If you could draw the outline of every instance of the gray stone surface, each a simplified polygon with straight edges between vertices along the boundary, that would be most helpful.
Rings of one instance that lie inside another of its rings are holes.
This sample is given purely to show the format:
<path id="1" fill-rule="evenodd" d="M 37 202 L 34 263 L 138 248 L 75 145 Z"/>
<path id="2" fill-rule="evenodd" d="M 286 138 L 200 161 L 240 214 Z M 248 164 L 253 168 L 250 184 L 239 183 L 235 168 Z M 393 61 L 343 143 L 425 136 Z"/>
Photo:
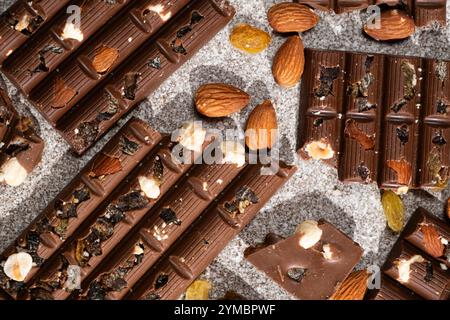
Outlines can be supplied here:
<path id="1" fill-rule="evenodd" d="M 230 25 L 218 35 L 191 60 L 177 72 L 131 114 L 147 120 L 156 128 L 162 131 L 172 131 L 183 120 L 195 118 L 192 100 L 193 94 L 200 84 L 216 81 L 237 85 L 252 95 L 251 105 L 243 112 L 224 122 L 209 122 L 210 126 L 225 128 L 244 125 L 250 111 L 264 99 L 271 98 L 276 105 L 282 137 L 282 153 L 285 158 L 296 162 L 299 166 L 298 174 L 276 195 L 253 222 L 230 244 L 202 276 L 211 280 L 214 288 L 212 294 L 213 298 L 221 297 L 227 290 L 234 290 L 250 298 L 289 299 L 288 295 L 257 271 L 243 259 L 242 254 L 246 247 L 262 240 L 268 231 L 276 232 L 287 236 L 294 231 L 296 224 L 306 219 L 325 218 L 348 234 L 364 248 L 365 252 L 360 267 L 383 262 L 396 237 L 387 229 L 380 201 L 380 194 L 376 185 L 344 185 L 338 181 L 336 171 L 319 163 L 296 160 L 294 154 L 296 143 L 299 101 L 299 86 L 286 90 L 276 85 L 271 74 L 271 61 L 277 49 L 283 42 L 282 36 L 274 35 L 269 49 L 251 57 L 232 48 L 228 40 L 231 29 L 236 23 L 247 22 L 271 32 L 266 20 L 266 12 L 273 3 L 281 1 L 257 0 L 230 0 L 237 7 L 237 15 Z M 42 164 L 32 173 L 26 183 L 17 189 L 0 186 L 0 250 L 4 249 L 39 213 L 76 174 L 82 167 L 106 142 L 118 129 L 117 127 L 83 157 L 79 159 L 72 156 L 63 140 L 24 99 L 13 86 L 9 86 L 9 91 L 21 112 L 31 113 L 39 123 L 41 134 L 47 144 Z M 340 15 L 319 13 L 322 19 L 316 28 L 302 35 L 306 47 L 325 49 L 343 49 L 377 53 L 381 52 L 450 59 L 450 25 L 443 29 L 430 27 L 417 30 L 412 38 L 397 44 L 381 44 L 365 38 L 361 33 L 363 15 L 356 13 Z M 411 192 L 404 197 L 408 217 L 420 205 L 438 214 L 443 211 L 443 202 L 449 195 L 448 189 L 441 194 L 430 195 L 424 192 Z M 0 13 L 14 1 L 0 0 Z M 450 3 L 447 10 L 450 18 Z"/>

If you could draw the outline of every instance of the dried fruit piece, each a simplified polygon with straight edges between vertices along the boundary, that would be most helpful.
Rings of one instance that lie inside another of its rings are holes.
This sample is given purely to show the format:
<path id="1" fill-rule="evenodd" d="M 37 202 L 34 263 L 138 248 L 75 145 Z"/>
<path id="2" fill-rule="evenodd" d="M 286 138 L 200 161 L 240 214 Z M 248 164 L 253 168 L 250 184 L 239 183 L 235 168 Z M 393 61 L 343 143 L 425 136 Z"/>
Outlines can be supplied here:
<path id="1" fill-rule="evenodd" d="M 443 256 L 445 249 L 445 247 L 441 240 L 441 237 L 439 233 L 433 225 L 423 224 L 420 227 L 421 232 L 423 233 L 423 237 L 422 241 L 427 253 L 436 258 Z"/>
<path id="2" fill-rule="evenodd" d="M 303 74 L 305 62 L 304 47 L 301 38 L 297 35 L 288 38 L 285 43 L 281 46 L 276 54 L 273 62 L 272 71 L 275 80 L 280 86 L 287 87 L 293 87 L 299 82 Z"/>
<path id="3" fill-rule="evenodd" d="M 388 226 L 395 232 L 399 232 L 403 229 L 404 221 L 405 212 L 404 205 L 400 197 L 394 192 L 390 190 L 384 190 L 382 196 L 382 204 L 385 216 L 387 220 Z"/>
<path id="4" fill-rule="evenodd" d="M 209 298 L 209 292 L 212 287 L 210 283 L 206 280 L 196 280 L 187 288 L 185 296 L 186 301 L 187 300 L 208 300 Z"/>
<path id="5" fill-rule="evenodd" d="M 135 100 L 136 96 L 136 92 L 138 88 L 138 81 L 141 75 L 141 73 L 133 72 L 126 74 L 124 81 L 123 96 L 127 99 L 132 101 Z"/>
<path id="6" fill-rule="evenodd" d="M 303 222 L 296 228 L 296 233 L 300 234 L 301 236 L 299 241 L 299 245 L 303 248 L 308 249 L 312 248 L 315 244 L 319 242 L 322 236 L 323 231 L 318 226 L 318 222 L 316 221 L 311 220 L 307 220 Z"/>
<path id="7" fill-rule="evenodd" d="M 333 149 L 329 143 L 323 139 L 319 141 L 313 141 L 306 145 L 304 149 L 306 153 L 310 158 L 318 160 L 328 160 L 333 158 L 335 153 Z"/>
<path id="8" fill-rule="evenodd" d="M 357 126 L 356 121 L 349 119 L 346 123 L 345 131 L 345 135 L 351 139 L 355 139 L 365 150 L 373 150 L 375 146 L 375 134 L 371 135 L 369 135 L 364 132 Z"/>
<path id="9" fill-rule="evenodd" d="M 314 93 L 317 98 L 323 99 L 325 98 L 333 93 L 333 84 L 335 80 L 339 77 L 340 70 L 340 66 L 333 67 L 329 67 L 321 66 L 320 71 L 319 79 L 318 79 L 320 83 L 319 86 L 314 89 Z"/>
<path id="10" fill-rule="evenodd" d="M 226 117 L 233 113 L 238 112 L 247 106 L 250 101 L 250 96 L 243 91 L 231 85 L 218 83 L 202 85 L 198 90 L 195 97 L 195 102 L 198 112 L 208 117 Z"/>
<path id="11" fill-rule="evenodd" d="M 395 171 L 397 175 L 397 182 L 400 184 L 404 185 L 409 186 L 412 180 L 412 166 L 406 159 L 402 158 L 401 160 L 388 160 L 387 163 L 388 168 L 389 168 Z"/>
<path id="12" fill-rule="evenodd" d="M 250 150 L 270 149 L 276 143 L 277 135 L 277 121 L 276 112 L 270 100 L 265 100 L 262 104 L 258 105 L 251 113 L 248 120 L 246 130 L 246 144 Z"/>
<path id="13" fill-rule="evenodd" d="M 342 282 L 335 293 L 330 297 L 330 300 L 363 300 L 366 292 L 368 288 L 368 278 L 369 276 L 366 270 L 360 270 L 352 273 Z"/>
<path id="14" fill-rule="evenodd" d="M 427 162 L 427 167 L 433 179 L 434 186 L 437 188 L 446 188 L 450 175 L 450 168 L 443 165 L 441 157 L 441 153 L 439 147 L 434 147 L 430 153 Z"/>
<path id="15" fill-rule="evenodd" d="M 119 52 L 117 49 L 108 47 L 104 45 L 96 49 L 94 57 L 92 64 L 97 73 L 102 74 L 107 73 L 108 71 L 118 58 L 119 56 Z"/>
<path id="16" fill-rule="evenodd" d="M 405 12 L 406 11 L 395 9 L 386 10 L 381 13 L 380 20 L 380 25 L 378 29 L 375 23 L 373 26 L 367 23 L 364 27 L 364 32 L 369 36 L 374 39 L 378 41 L 382 41 L 399 40 L 407 38 L 411 36 L 415 31 L 415 26 L 414 19 Z"/>
<path id="17" fill-rule="evenodd" d="M 268 19 L 269 23 L 274 30 L 281 33 L 298 32 L 304 32 L 316 26 L 319 21 L 319 17 L 315 14 L 313 10 L 307 6 L 296 3 L 286 2 L 277 4 L 271 7 L 268 12 Z"/>
<path id="18" fill-rule="evenodd" d="M 62 79 L 58 77 L 55 81 L 54 88 L 54 96 L 53 101 L 51 107 L 57 109 L 65 107 L 78 93 L 77 91 L 67 86 Z"/>
<path id="19" fill-rule="evenodd" d="M 230 36 L 230 41 L 233 46 L 238 49 L 251 54 L 256 54 L 261 52 L 266 49 L 269 45 L 271 41 L 271 37 L 268 33 L 264 31 L 254 27 L 247 24 L 237 24 L 233 30 Z"/>
<path id="20" fill-rule="evenodd" d="M 31 270 L 33 265 L 33 260 L 30 254 L 23 252 L 19 252 L 8 257 L 3 267 L 3 270 L 6 276 L 15 281 L 21 282 L 25 280 L 26 277 Z"/>
<path id="21" fill-rule="evenodd" d="M 254 192 L 254 191 L 249 188 L 245 186 L 239 189 L 236 193 L 235 199 L 231 202 L 226 202 L 224 205 L 225 210 L 229 212 L 231 216 L 235 216 L 239 214 L 243 214 L 250 205 L 258 203 L 260 201 L 258 197 Z"/>
<path id="22" fill-rule="evenodd" d="M 402 145 L 404 145 L 408 143 L 409 139 L 409 129 L 408 125 L 405 124 L 401 126 L 396 128 L 396 133 Z"/>
<path id="23" fill-rule="evenodd" d="M 112 157 L 102 154 L 96 161 L 94 164 L 92 169 L 89 175 L 92 178 L 97 178 L 113 174 L 118 172 L 122 170 L 122 165 L 119 159 L 114 157 Z"/>

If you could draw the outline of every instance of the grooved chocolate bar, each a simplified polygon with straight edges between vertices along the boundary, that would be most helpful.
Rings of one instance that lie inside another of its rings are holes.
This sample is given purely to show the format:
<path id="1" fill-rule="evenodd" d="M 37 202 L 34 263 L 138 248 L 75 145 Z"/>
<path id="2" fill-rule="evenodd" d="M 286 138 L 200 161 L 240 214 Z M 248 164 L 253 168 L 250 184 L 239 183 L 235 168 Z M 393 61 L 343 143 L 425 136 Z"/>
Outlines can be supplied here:
<path id="1" fill-rule="evenodd" d="M 55 15 L 60 10 L 70 1 L 68 0 L 18 0 L 0 16 L 0 65 L 2 65 L 3 61 L 25 43 L 29 37 L 33 35 Z"/>
<path id="2" fill-rule="evenodd" d="M 432 215 L 422 208 L 419 208 L 408 223 L 394 247 L 382 269 L 384 274 L 388 276 L 421 297 L 428 300 L 447 300 L 450 296 L 450 248 L 448 243 L 450 236 L 450 226 Z"/>
<path id="3" fill-rule="evenodd" d="M 305 74 L 310 76 L 303 79 L 301 97 L 299 140 L 299 154 L 305 158 L 321 159 L 327 163 L 338 168 L 340 181 L 369 183 L 375 180 L 382 189 L 393 189 L 403 193 L 410 188 L 435 189 L 443 189 L 447 185 L 450 174 L 450 118 L 449 114 L 450 98 L 450 62 L 409 57 L 333 51 L 307 50 Z"/>
<path id="4" fill-rule="evenodd" d="M 59 249 L 66 239 L 72 235 L 76 230 L 119 184 L 161 140 L 161 135 L 152 129 L 144 122 L 133 118 L 103 149 L 98 155 L 91 160 L 81 172 L 34 221 L 11 246 L 4 251 L 0 259 L 3 264 L 11 263 L 12 267 L 24 259 L 25 263 L 32 261 L 31 269 L 26 272 L 7 275 L 5 266 L 0 272 L 0 287 L 14 297 L 18 296 L 41 268 L 44 263 Z"/>
<path id="5" fill-rule="evenodd" d="M 4 147 L 5 143 L 9 138 L 12 129 L 16 124 L 18 119 L 18 115 L 15 109 L 12 104 L 12 102 L 6 91 L 6 86 L 0 76 L 0 152 Z"/>
<path id="6" fill-rule="evenodd" d="M 56 109 L 45 107 L 41 110 L 50 120 L 60 119 L 57 128 L 72 147 L 75 152 L 82 154 L 106 132 L 119 119 L 152 92 L 166 79 L 198 51 L 207 41 L 230 21 L 234 14 L 234 9 L 227 4 L 220 6 L 213 0 L 199 0 L 190 5 L 166 27 L 161 30 L 152 41 L 147 42 L 140 50 L 133 55 L 108 79 L 93 93 L 74 107 L 61 119 L 61 114 L 69 111 L 67 107 Z M 32 99 L 38 101 L 40 96 L 46 93 L 41 92 Z"/>
<path id="7" fill-rule="evenodd" d="M 387 276 L 381 273 L 381 281 L 379 289 L 371 290 L 367 295 L 365 299 L 368 300 L 386 300 L 390 301 L 395 300 L 395 301 L 406 300 L 422 300 L 418 295 L 406 288 L 401 285 Z"/>
<path id="8" fill-rule="evenodd" d="M 48 29 L 37 34 L 26 42 L 25 46 L 11 55 L 3 64 L 3 71 L 14 84 L 26 95 L 30 94 L 31 89 L 41 81 L 72 53 L 76 50 L 98 30 L 116 15 L 130 0 L 107 1 L 103 0 L 97 1 L 76 0 L 70 3 L 70 7 L 66 11 L 61 11 Z M 79 18 L 74 16 L 79 13 Z M 71 8 L 77 8 L 73 10 L 68 10 Z"/>
<path id="9" fill-rule="evenodd" d="M 436 21 L 442 25 L 446 25 L 446 0 L 296 0 L 296 2 L 308 5 L 319 10 L 334 10 L 337 14 L 357 10 L 362 10 L 367 8 L 371 5 L 385 5 L 393 7 L 399 7 L 405 10 L 414 17 L 415 22 L 417 26 L 424 26 L 429 24 L 434 21 Z"/>
<path id="10" fill-rule="evenodd" d="M 261 165 L 249 165 L 245 171 L 236 179 L 226 191 L 201 217 L 174 245 L 172 249 L 154 266 L 130 292 L 126 299 L 178 299 L 189 285 L 197 278 L 225 247 L 255 216 L 258 212 L 271 197 L 295 172 L 296 168 L 281 164 L 277 175 L 261 176 Z"/>

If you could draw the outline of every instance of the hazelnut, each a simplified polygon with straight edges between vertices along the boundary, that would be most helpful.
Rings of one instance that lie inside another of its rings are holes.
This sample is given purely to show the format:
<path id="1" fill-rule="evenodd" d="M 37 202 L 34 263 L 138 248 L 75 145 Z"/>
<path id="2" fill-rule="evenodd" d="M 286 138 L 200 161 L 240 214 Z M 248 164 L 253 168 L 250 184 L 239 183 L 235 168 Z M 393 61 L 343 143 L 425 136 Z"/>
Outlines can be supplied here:
<path id="1" fill-rule="evenodd" d="M 415 263 L 421 263 L 425 262 L 425 259 L 420 255 L 416 255 L 407 260 L 401 260 L 397 262 L 398 274 L 398 279 L 401 283 L 405 283 L 409 281 L 410 275 L 410 266 Z"/>
<path id="2" fill-rule="evenodd" d="M 316 221 L 308 220 L 302 223 L 297 227 L 296 232 L 300 234 L 301 236 L 299 241 L 299 245 L 304 249 L 308 249 L 312 247 L 318 242 L 320 241 L 322 235 L 322 231 L 323 230 L 318 227 L 318 223 Z"/>
<path id="3" fill-rule="evenodd" d="M 144 176 L 140 176 L 138 179 L 140 187 L 145 196 L 151 199 L 157 199 L 160 195 L 160 182 L 153 178 L 148 178 Z"/>
<path id="4" fill-rule="evenodd" d="M 27 170 L 20 164 L 18 160 L 14 157 L 5 162 L 0 169 L 0 183 L 5 183 L 10 186 L 16 187 L 22 184 L 25 180 L 28 175 Z"/>
<path id="5" fill-rule="evenodd" d="M 335 153 L 330 144 L 325 142 L 324 140 L 319 140 L 321 141 L 314 141 L 305 146 L 305 150 L 309 157 L 313 158 L 314 159 L 326 160 L 331 159 L 334 157 L 334 153 Z"/>
<path id="6" fill-rule="evenodd" d="M 22 16 L 22 17 L 18 22 L 15 27 L 15 30 L 20 31 L 20 32 L 28 28 L 29 24 L 30 24 L 31 18 L 29 15 L 26 14 Z"/>
<path id="7" fill-rule="evenodd" d="M 226 142 L 222 142 L 221 147 L 220 147 L 223 153 L 223 162 L 226 163 L 231 164 L 235 164 L 238 166 L 236 167 L 241 167 L 246 163 L 245 154 L 245 147 L 240 143 L 236 141 L 224 141 Z"/>
<path id="8" fill-rule="evenodd" d="M 186 123 L 181 127 L 179 137 L 178 135 L 178 140 L 181 145 L 189 150 L 199 152 L 202 150 L 202 146 L 206 138 L 206 131 L 202 127 L 198 125 L 194 122 Z"/>
<path id="9" fill-rule="evenodd" d="M 30 254 L 23 252 L 13 254 L 9 256 L 4 265 L 3 269 L 5 274 L 12 280 L 20 282 L 24 281 L 26 277 L 32 268 L 33 263 L 32 258 Z"/>

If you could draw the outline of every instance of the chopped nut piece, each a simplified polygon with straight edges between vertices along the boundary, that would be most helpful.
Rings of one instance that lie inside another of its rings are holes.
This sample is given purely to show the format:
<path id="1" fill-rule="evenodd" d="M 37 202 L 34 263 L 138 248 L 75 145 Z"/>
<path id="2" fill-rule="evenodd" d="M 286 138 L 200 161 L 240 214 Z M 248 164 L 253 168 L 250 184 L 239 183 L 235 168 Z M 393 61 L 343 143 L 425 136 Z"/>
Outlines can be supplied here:
<path id="1" fill-rule="evenodd" d="M 184 124 L 180 130 L 180 135 L 179 133 L 178 141 L 181 145 L 189 150 L 199 152 L 202 150 L 202 146 L 205 141 L 206 137 L 206 130 L 205 130 L 194 122 L 189 122 Z"/>
<path id="2" fill-rule="evenodd" d="M 17 158 L 13 157 L 4 163 L 0 168 L 0 183 L 5 183 L 10 186 L 16 187 L 22 184 L 26 180 L 28 173 L 24 167 L 20 164 Z"/>
<path id="3" fill-rule="evenodd" d="M 62 32 L 61 37 L 63 40 L 70 39 L 77 40 L 78 42 L 82 42 L 84 38 L 84 36 L 81 30 L 77 28 L 75 24 L 69 21 L 67 21 L 64 27 Z"/>
<path id="4" fill-rule="evenodd" d="M 314 141 L 306 145 L 305 150 L 309 157 L 313 158 L 314 159 L 326 160 L 331 159 L 333 158 L 335 153 L 330 144 L 328 143 L 324 140 L 319 140 L 321 141 Z"/>
<path id="5" fill-rule="evenodd" d="M 226 141 L 221 143 L 221 149 L 223 153 L 223 162 L 226 163 L 236 164 L 238 166 L 236 167 L 241 167 L 246 163 L 245 154 L 245 147 L 240 143 L 236 141 Z"/>
<path id="6" fill-rule="evenodd" d="M 406 159 L 402 158 L 401 160 L 388 160 L 387 162 L 387 166 L 391 169 L 395 171 L 397 175 L 397 182 L 404 185 L 408 186 L 411 184 L 412 178 L 412 166 Z"/>
<path id="7" fill-rule="evenodd" d="M 153 178 L 149 178 L 142 176 L 138 178 L 141 190 L 144 192 L 145 196 L 151 199 L 157 199 L 160 195 L 160 181 L 159 181 L 152 177 Z"/>
<path id="8" fill-rule="evenodd" d="M 195 280 L 187 289 L 185 297 L 186 300 L 208 300 L 209 298 L 209 292 L 212 286 L 211 285 L 207 280 Z"/>
<path id="9" fill-rule="evenodd" d="M 329 244 L 324 244 L 322 248 L 322 253 L 323 257 L 327 260 L 329 260 L 333 259 L 333 253 L 331 249 L 331 245 Z"/>
<path id="10" fill-rule="evenodd" d="M 12 280 L 20 282 L 24 281 L 26 277 L 32 268 L 33 262 L 31 255 L 27 253 L 23 252 L 19 252 L 19 253 L 9 256 L 4 265 L 3 269 L 5 274 Z"/>
<path id="11" fill-rule="evenodd" d="M 314 246 L 315 244 L 319 242 L 322 236 L 322 229 L 319 228 L 318 225 L 317 221 L 309 220 L 302 222 L 298 227 L 297 226 L 296 233 L 302 234 L 299 241 L 299 245 L 305 249 L 308 249 Z"/>
<path id="12" fill-rule="evenodd" d="M 415 263 L 421 263 L 425 262 L 425 259 L 420 255 L 416 255 L 407 260 L 401 260 L 397 262 L 398 274 L 398 279 L 401 283 L 405 283 L 409 281 L 410 275 L 411 269 L 410 271 L 410 266 Z"/>
<path id="13" fill-rule="evenodd" d="M 427 253 L 436 258 L 443 256 L 445 249 L 445 247 L 441 240 L 439 233 L 433 225 L 423 224 L 419 227 L 423 234 L 423 238 L 422 241 Z"/>
<path id="14" fill-rule="evenodd" d="M 365 150 L 373 150 L 375 146 L 375 134 L 371 135 L 366 134 L 366 133 L 357 126 L 356 121 L 349 119 L 346 123 L 345 131 L 345 135 L 351 139 L 353 139 L 357 141 Z"/>

